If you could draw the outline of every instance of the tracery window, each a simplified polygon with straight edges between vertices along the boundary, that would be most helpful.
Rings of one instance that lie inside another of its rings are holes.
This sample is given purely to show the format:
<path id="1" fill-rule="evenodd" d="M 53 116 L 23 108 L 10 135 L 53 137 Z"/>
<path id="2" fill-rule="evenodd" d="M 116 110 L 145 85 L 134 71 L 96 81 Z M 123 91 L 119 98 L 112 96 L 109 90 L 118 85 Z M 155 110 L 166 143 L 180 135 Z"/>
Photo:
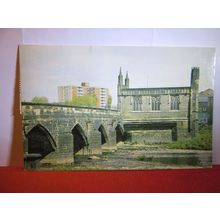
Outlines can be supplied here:
<path id="1" fill-rule="evenodd" d="M 152 110 L 155 111 L 159 111 L 160 109 L 161 102 L 160 101 L 160 96 L 152 96 L 151 98 L 151 102 Z"/>
<path id="2" fill-rule="evenodd" d="M 171 110 L 179 110 L 179 102 L 180 104 L 179 100 L 179 96 L 177 95 L 171 95 L 170 99 L 171 97 Z"/>
<path id="3" fill-rule="evenodd" d="M 134 96 L 133 99 L 133 111 L 142 111 L 142 97 L 140 96 Z"/>

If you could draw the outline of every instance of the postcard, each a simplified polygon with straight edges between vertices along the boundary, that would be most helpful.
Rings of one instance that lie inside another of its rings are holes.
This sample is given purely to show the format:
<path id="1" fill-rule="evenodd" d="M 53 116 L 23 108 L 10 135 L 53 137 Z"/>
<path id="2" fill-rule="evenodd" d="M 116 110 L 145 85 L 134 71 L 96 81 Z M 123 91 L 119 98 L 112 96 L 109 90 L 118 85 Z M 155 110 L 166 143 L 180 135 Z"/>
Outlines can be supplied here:
<path id="1" fill-rule="evenodd" d="M 212 134 L 213 106 L 215 54 L 215 48 L 185 47 L 104 46 L 60 46 L 20 45 L 19 50 L 19 55 L 21 86 L 21 103 L 25 169 L 36 170 L 137 170 L 160 169 L 199 168 L 212 166 Z"/>

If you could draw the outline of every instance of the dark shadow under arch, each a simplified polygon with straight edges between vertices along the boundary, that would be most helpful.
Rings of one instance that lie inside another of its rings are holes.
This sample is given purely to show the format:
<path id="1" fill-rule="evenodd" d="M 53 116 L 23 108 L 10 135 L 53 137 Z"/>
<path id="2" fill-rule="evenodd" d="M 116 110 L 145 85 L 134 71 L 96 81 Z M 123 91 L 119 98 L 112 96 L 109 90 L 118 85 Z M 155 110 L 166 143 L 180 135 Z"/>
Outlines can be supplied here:
<path id="1" fill-rule="evenodd" d="M 50 153 L 56 150 L 56 144 L 54 140 L 46 128 L 39 124 L 38 124 L 29 131 L 27 135 L 28 141 L 28 154 L 40 154 L 42 158 L 46 156 Z"/>
<path id="2" fill-rule="evenodd" d="M 119 141 L 124 141 L 124 132 L 122 126 L 119 124 L 118 124 L 115 129 L 116 131 L 116 143 L 121 142 Z"/>
<path id="3" fill-rule="evenodd" d="M 101 134 L 101 145 L 102 145 L 108 142 L 108 137 L 105 129 L 103 125 L 100 125 L 99 129 L 98 129 Z"/>
<path id="4" fill-rule="evenodd" d="M 73 138 L 73 142 L 74 154 L 75 154 L 86 146 L 90 145 L 88 143 L 88 142 L 87 138 L 81 126 L 79 125 L 81 124 L 76 124 L 72 130 Z"/>

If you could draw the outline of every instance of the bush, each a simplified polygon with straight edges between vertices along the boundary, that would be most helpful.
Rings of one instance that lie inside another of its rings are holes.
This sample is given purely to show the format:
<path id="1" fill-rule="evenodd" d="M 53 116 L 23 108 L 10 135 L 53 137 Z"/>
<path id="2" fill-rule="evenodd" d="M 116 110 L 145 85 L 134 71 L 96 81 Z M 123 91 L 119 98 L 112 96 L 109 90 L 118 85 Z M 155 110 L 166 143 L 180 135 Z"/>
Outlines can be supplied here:
<path id="1" fill-rule="evenodd" d="M 139 161 L 145 161 L 146 159 L 146 157 L 144 156 L 138 156 L 137 159 Z"/>
<path id="2" fill-rule="evenodd" d="M 199 134 L 195 137 L 189 140 L 173 142 L 166 145 L 168 148 L 185 149 L 202 150 L 211 150 L 212 148 L 212 128 L 211 126 L 203 125 L 199 127 Z"/>

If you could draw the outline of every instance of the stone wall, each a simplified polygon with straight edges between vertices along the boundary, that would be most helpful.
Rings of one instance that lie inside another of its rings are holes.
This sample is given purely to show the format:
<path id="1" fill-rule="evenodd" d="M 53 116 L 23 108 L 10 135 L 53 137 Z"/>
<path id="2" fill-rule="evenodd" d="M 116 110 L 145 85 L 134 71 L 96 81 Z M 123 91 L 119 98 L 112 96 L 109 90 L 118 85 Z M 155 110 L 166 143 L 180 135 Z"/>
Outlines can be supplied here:
<path id="1" fill-rule="evenodd" d="M 188 118 L 189 104 L 190 94 L 182 94 L 181 96 L 180 94 L 180 99 L 179 110 L 171 110 L 170 107 L 170 99 L 169 95 L 161 95 L 161 100 L 160 111 L 152 111 L 151 107 L 150 96 L 142 96 L 142 110 L 140 111 L 133 111 L 133 109 L 132 96 L 121 96 L 122 107 L 121 112 L 122 110 L 123 119 L 126 120 L 140 120 L 138 121 L 147 120 L 164 120 L 162 119 L 169 120 L 185 120 Z"/>
<path id="2" fill-rule="evenodd" d="M 159 111 L 152 111 L 151 100 L 151 96 L 147 95 L 142 97 L 142 107 L 141 111 L 133 111 L 133 107 L 132 96 L 125 96 L 121 95 L 120 97 L 122 105 L 121 106 L 122 116 L 125 124 L 133 124 L 138 123 L 142 124 L 147 123 L 155 124 L 161 122 L 166 123 L 169 128 L 169 124 L 174 122 L 176 123 L 175 128 L 175 132 L 173 127 L 166 130 L 164 129 L 159 131 L 152 128 L 147 130 L 147 131 L 140 126 L 140 130 L 132 133 L 129 130 L 132 142 L 147 143 L 161 143 L 173 141 L 178 140 L 182 140 L 190 138 L 189 127 L 189 111 L 190 93 L 179 94 L 180 101 L 179 106 L 179 110 L 171 110 L 170 95 L 166 94 L 160 96 L 161 102 Z M 191 90 L 187 90 L 188 92 Z"/>
<path id="3" fill-rule="evenodd" d="M 131 139 L 131 143 L 145 144 L 149 144 L 156 143 L 156 144 L 163 143 L 167 143 L 172 142 L 172 130 L 170 129 L 166 129 L 168 130 L 144 130 L 134 131 L 130 131 Z"/>

